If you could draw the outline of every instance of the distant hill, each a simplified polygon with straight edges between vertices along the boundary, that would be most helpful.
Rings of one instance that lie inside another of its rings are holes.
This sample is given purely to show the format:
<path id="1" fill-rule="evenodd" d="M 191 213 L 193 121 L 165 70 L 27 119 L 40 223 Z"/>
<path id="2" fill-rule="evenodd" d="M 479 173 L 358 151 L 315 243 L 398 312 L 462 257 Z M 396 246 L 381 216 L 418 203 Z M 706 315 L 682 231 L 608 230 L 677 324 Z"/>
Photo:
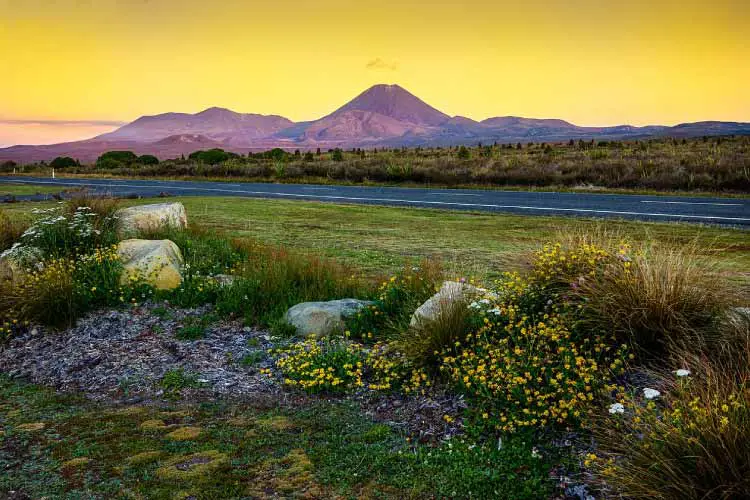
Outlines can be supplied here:
<path id="1" fill-rule="evenodd" d="M 183 113 L 168 113 L 142 117 L 111 132 L 88 140 L 41 146 L 21 145 L 0 149 L 0 161 L 11 160 L 21 163 L 48 161 L 57 156 L 70 156 L 85 162 L 94 161 L 102 152 L 119 149 L 131 150 L 139 154 L 153 154 L 163 159 L 190 153 L 200 149 L 220 148 L 240 153 L 277 147 L 288 149 L 424 146 L 441 146 L 483 143 L 550 142 L 584 139 L 611 140 L 634 139 L 663 136 L 690 137 L 725 135 L 750 135 L 750 123 L 709 121 L 682 124 L 670 127 L 657 125 L 641 127 L 622 125 L 607 127 L 581 127 L 560 119 L 538 119 L 510 116 L 492 117 L 479 122 L 463 116 L 450 117 L 399 86 L 379 84 L 368 89 L 330 114 L 313 121 L 296 123 L 282 116 L 239 113 L 223 108 L 213 107 L 195 114 Z"/>

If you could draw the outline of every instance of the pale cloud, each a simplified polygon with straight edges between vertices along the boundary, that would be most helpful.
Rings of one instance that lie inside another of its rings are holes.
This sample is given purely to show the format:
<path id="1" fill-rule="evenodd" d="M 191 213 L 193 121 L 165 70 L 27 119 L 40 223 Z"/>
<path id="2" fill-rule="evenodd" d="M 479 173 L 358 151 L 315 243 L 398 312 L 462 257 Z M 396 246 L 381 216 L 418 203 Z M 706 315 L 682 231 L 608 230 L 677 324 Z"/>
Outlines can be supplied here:
<path id="1" fill-rule="evenodd" d="M 396 71 L 399 69 L 399 65 L 397 61 L 388 61 L 378 57 L 370 61 L 366 64 L 366 68 L 370 70 L 392 71 Z"/>

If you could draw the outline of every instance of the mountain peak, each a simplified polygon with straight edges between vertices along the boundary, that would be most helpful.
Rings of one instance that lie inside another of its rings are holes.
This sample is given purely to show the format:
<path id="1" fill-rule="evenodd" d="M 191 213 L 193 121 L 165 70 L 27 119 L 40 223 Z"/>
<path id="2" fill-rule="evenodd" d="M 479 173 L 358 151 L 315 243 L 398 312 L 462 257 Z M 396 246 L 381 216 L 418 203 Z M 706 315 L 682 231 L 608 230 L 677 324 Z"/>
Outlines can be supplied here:
<path id="1" fill-rule="evenodd" d="M 447 121 L 450 117 L 429 105 L 397 84 L 378 84 L 371 87 L 334 112 L 329 116 L 335 116 L 350 111 L 364 111 L 377 113 L 398 120 L 420 125 L 435 126 Z"/>

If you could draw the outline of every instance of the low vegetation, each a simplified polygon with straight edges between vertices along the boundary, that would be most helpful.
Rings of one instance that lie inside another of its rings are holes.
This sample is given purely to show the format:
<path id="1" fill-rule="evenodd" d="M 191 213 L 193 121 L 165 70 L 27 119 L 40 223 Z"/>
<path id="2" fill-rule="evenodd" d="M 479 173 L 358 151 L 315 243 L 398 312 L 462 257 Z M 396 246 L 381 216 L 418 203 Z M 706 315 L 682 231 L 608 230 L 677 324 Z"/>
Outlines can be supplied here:
<path id="1" fill-rule="evenodd" d="M 632 141 L 572 141 L 563 143 L 493 144 L 438 148 L 309 151 L 288 152 L 278 149 L 265 152 L 240 155 L 219 150 L 196 151 L 187 158 L 172 159 L 160 162 L 151 156 L 139 156 L 127 151 L 106 152 L 91 166 L 68 165 L 60 158 L 54 163 L 66 165 L 62 171 L 72 174 L 156 177 L 239 179 L 268 182 L 372 183 L 454 186 L 590 188 L 629 189 L 664 191 L 750 192 L 750 137 L 709 137 L 681 140 L 667 138 Z M 46 163 L 21 166 L 4 166 L 0 170 L 29 172 L 50 170 Z"/>
<path id="2" fill-rule="evenodd" d="M 268 353 L 271 361 L 260 370 L 267 382 L 296 396 L 299 406 L 273 411 L 214 403 L 185 408 L 178 400 L 182 388 L 201 386 L 200 374 L 170 369 L 158 383 L 182 413 L 168 414 L 149 406 L 112 411 L 46 393 L 41 389 L 0 378 L 3 395 L 0 464 L 16 473 L 0 481 L 0 488 L 23 490 L 30 495 L 110 493 L 115 486 L 152 498 L 170 497 L 179 492 L 214 498 L 267 495 L 500 498 L 545 498 L 566 493 L 555 477 L 574 477 L 594 495 L 631 498 L 740 498 L 750 495 L 750 428 L 749 401 L 750 319 L 738 306 L 745 305 L 736 285 L 720 276 L 700 247 L 632 240 L 627 234 L 598 231 L 558 234 L 538 246 L 510 272 L 494 271 L 495 280 L 449 275 L 433 262 L 410 262 L 386 278 L 299 250 L 226 235 L 194 225 L 188 230 L 164 230 L 143 236 L 172 239 L 185 256 L 183 285 L 172 291 L 155 290 L 142 281 L 120 282 L 117 255 L 112 249 L 114 201 L 82 199 L 40 214 L 23 233 L 8 228 L 9 253 L 34 243 L 40 252 L 20 279 L 4 280 L 0 293 L 2 336 L 13 338 L 37 324 L 65 327 L 90 310 L 152 301 L 171 307 L 210 307 L 216 316 L 242 318 L 247 325 L 265 327 L 284 340 Z M 446 435 L 460 434 L 437 443 L 414 444 L 410 434 L 364 419 L 350 402 L 370 398 L 430 398 L 440 393 L 460 397 L 467 407 L 441 416 Z M 344 330 L 322 338 L 298 338 L 282 320 L 285 310 L 298 302 L 345 298 L 371 299 L 371 304 L 349 320 Z M 468 292 L 441 307 L 433 320 L 412 322 L 412 313 L 449 279 Z M 208 336 L 210 314 L 183 321 L 176 336 L 182 343 Z M 36 463 L 35 476 L 18 463 Z M 34 435 L 21 426 L 42 423 Z M 30 410 L 22 415 L 11 410 L 21 404 Z M 254 370 L 255 355 L 242 364 Z"/>

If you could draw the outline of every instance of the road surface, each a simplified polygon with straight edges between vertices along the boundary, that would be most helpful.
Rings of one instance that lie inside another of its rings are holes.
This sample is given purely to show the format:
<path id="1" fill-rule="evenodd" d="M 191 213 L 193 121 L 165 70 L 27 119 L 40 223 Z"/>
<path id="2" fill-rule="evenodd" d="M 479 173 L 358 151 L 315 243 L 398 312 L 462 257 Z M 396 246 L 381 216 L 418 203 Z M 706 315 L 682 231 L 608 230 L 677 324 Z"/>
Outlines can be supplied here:
<path id="1" fill-rule="evenodd" d="M 14 176 L 2 176 L 0 180 L 0 191 L 3 183 L 27 184 L 50 187 L 59 186 L 61 190 L 83 186 L 94 193 L 125 197 L 131 196 L 156 197 L 161 195 L 184 196 L 230 196 L 396 206 L 496 212 L 530 215 L 555 215 L 630 219 L 658 221 L 677 221 L 750 227 L 750 198 L 702 197 L 543 192 L 415 188 L 288 184 L 116 179 L 49 178 Z M 17 196 L 18 199 L 46 199 L 49 195 Z"/>

